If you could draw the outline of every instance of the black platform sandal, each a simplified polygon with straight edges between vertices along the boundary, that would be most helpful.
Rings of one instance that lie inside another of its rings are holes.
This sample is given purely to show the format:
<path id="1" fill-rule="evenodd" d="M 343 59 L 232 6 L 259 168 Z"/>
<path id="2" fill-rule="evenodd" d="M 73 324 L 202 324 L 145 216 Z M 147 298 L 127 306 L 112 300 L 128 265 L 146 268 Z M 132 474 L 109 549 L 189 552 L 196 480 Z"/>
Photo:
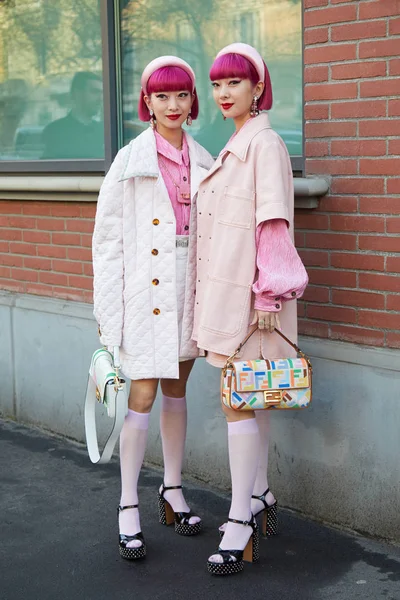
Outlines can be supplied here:
<path id="1" fill-rule="evenodd" d="M 159 515 L 159 520 L 161 524 L 168 526 L 175 522 L 175 529 L 176 533 L 186 536 L 190 536 L 198 534 L 202 528 L 202 521 L 191 525 L 189 522 L 190 518 L 198 516 L 191 512 L 174 512 L 172 507 L 168 501 L 164 497 L 165 492 L 175 489 L 182 489 L 182 486 L 170 486 L 166 487 L 163 482 L 161 491 L 158 495 Z"/>
<path id="2" fill-rule="evenodd" d="M 266 537 L 270 537 L 278 534 L 278 521 L 277 500 L 270 507 L 266 501 L 266 495 L 270 492 L 269 488 L 268 488 L 261 496 L 252 495 L 252 498 L 259 500 L 264 504 L 264 508 L 257 512 L 254 516 L 256 517 L 262 513 L 262 534 Z"/>
<path id="3" fill-rule="evenodd" d="M 259 560 L 259 531 L 254 515 L 250 521 L 243 521 L 229 518 L 227 521 L 246 526 L 251 526 L 253 531 L 244 550 L 222 550 L 220 547 L 216 553 L 223 558 L 223 563 L 216 563 L 209 560 L 207 562 L 207 567 L 210 574 L 217 575 L 229 575 L 241 572 L 244 567 L 244 561 L 249 562 L 255 562 Z"/>
<path id="4" fill-rule="evenodd" d="M 131 535 L 119 534 L 119 550 L 121 557 L 127 560 L 135 560 L 146 557 L 146 546 L 144 538 L 142 532 L 138 532 L 137 534 Z M 134 505 L 118 506 L 117 512 L 118 516 L 121 511 L 128 509 L 138 508 L 138 504 Z M 142 545 L 139 547 L 127 547 L 128 543 L 135 540 L 140 541 Z"/>

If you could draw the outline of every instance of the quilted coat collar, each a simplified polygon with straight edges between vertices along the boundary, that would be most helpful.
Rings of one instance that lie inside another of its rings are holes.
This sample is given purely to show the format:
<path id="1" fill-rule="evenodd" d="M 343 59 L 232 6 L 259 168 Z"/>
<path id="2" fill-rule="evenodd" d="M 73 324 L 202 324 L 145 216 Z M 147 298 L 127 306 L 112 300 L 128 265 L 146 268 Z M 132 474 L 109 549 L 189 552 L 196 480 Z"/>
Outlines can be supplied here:
<path id="1" fill-rule="evenodd" d="M 122 181 L 134 177 L 151 177 L 158 178 L 160 174 L 158 163 L 156 142 L 154 134 L 150 127 L 129 143 L 127 155 L 119 181 Z M 192 168 L 195 164 L 208 170 L 210 166 L 210 161 L 207 153 L 195 142 L 191 136 L 186 133 L 186 137 L 189 149 L 189 152 Z"/>

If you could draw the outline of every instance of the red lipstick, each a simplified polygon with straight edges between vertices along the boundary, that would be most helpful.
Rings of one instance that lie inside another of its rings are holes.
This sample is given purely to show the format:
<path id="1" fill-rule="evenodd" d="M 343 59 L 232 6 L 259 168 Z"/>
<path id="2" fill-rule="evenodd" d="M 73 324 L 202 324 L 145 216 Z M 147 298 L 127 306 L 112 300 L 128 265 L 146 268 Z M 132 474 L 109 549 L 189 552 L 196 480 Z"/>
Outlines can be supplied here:
<path id="1" fill-rule="evenodd" d="M 180 115 L 167 115 L 167 118 L 174 121 L 179 119 L 182 116 Z"/>
<path id="2" fill-rule="evenodd" d="M 229 110 L 233 105 L 233 103 L 228 103 L 230 104 L 221 104 L 222 108 L 225 110 Z"/>

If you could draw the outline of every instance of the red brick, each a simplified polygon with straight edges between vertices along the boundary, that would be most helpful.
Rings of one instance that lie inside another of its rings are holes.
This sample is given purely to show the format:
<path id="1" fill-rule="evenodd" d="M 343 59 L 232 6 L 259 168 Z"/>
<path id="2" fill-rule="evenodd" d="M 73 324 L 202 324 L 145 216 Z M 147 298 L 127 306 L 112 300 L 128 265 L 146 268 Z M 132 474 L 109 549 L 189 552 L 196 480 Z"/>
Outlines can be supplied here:
<path id="1" fill-rule="evenodd" d="M 306 157 L 316 156 L 320 157 L 321 156 L 327 156 L 329 153 L 329 145 L 327 141 L 306 141 L 305 146 L 305 151 Z"/>
<path id="2" fill-rule="evenodd" d="M 10 268 L 7 266 L 0 266 L 0 277 L 3 278 L 10 278 L 11 274 Z"/>
<path id="3" fill-rule="evenodd" d="M 347 269 L 384 271 L 384 256 L 376 256 L 368 254 L 362 254 L 338 253 L 336 254 L 331 254 L 331 265 L 334 267 Z"/>
<path id="4" fill-rule="evenodd" d="M 324 323 L 308 321 L 303 319 L 299 319 L 298 324 L 298 329 L 300 334 L 324 338 L 327 338 L 329 333 L 329 326 Z"/>
<path id="5" fill-rule="evenodd" d="M 329 115 L 329 104 L 308 104 L 304 106 L 304 118 L 309 121 L 316 120 L 328 119 Z"/>
<path id="6" fill-rule="evenodd" d="M 4 215 L 5 214 L 21 214 L 22 212 L 22 208 L 21 204 L 16 201 L 8 201 L 0 200 L 0 214 Z"/>
<path id="7" fill-rule="evenodd" d="M 2 265 L 5 267 L 23 267 L 24 265 L 24 260 L 21 256 L 17 256 L 14 254 L 0 254 L 0 265 Z"/>
<path id="8" fill-rule="evenodd" d="M 364 174 L 369 175 L 397 175 L 400 171 L 400 158 L 382 158 L 376 159 L 362 158 L 360 161 L 360 175 Z"/>
<path id="9" fill-rule="evenodd" d="M 309 285 L 305 291 L 303 297 L 304 300 L 307 301 L 320 303 L 324 303 L 324 304 L 329 302 L 329 289 L 324 287 L 318 286 Z"/>
<path id="10" fill-rule="evenodd" d="M 399 138 L 397 139 L 393 139 L 389 140 L 389 155 L 400 155 L 400 140 Z"/>
<path id="11" fill-rule="evenodd" d="M 9 226 L 12 227 L 24 229 L 31 229 L 36 227 L 36 219 L 27 217 L 19 216 L 9 216 L 8 218 L 9 222 Z"/>
<path id="12" fill-rule="evenodd" d="M 362 326 L 382 328 L 383 329 L 391 329 L 400 330 L 400 314 L 396 314 L 383 312 L 371 311 L 359 311 L 358 324 Z"/>
<path id="13" fill-rule="evenodd" d="M 362 213 L 389 214 L 397 213 L 400 212 L 400 198 L 384 196 L 382 197 L 361 197 L 359 201 L 360 211 Z"/>
<path id="14" fill-rule="evenodd" d="M 329 71 L 328 66 L 319 66 L 315 67 L 306 67 L 304 70 L 304 83 L 313 83 L 325 81 L 328 81 L 329 75 Z M 315 98 L 311 98 L 312 100 Z"/>
<path id="15" fill-rule="evenodd" d="M 305 46 L 322 43 L 327 43 L 328 39 L 329 32 L 328 27 L 318 27 L 320 28 L 306 29 L 304 32 L 304 38 L 303 36 Z"/>
<path id="16" fill-rule="evenodd" d="M 355 235 L 345 234 L 323 233 L 306 233 L 306 248 L 316 248 L 321 249 L 325 248 L 343 250 L 356 250 L 356 243 L 357 239 Z"/>
<path id="17" fill-rule="evenodd" d="M 0 227 L 9 227 L 9 217 L 7 216 L 0 216 Z"/>
<path id="18" fill-rule="evenodd" d="M 396 76 L 400 75 L 400 59 L 393 59 L 389 61 L 389 75 L 392 76 Z"/>
<path id="19" fill-rule="evenodd" d="M 56 217 L 81 217 L 81 206 L 77 203 L 58 203 L 51 206 L 51 216 Z"/>
<path id="20" fill-rule="evenodd" d="M 388 332 L 387 331 L 386 338 L 386 342 L 388 347 L 395 348 L 400 348 L 400 333 Z"/>
<path id="21" fill-rule="evenodd" d="M 81 209 L 81 217 L 84 218 L 94 218 L 96 214 L 97 204 L 98 203 L 93 202 L 91 203 L 86 203 L 80 207 Z"/>
<path id="22" fill-rule="evenodd" d="M 53 297 L 58 298 L 74 301 L 86 301 L 84 297 L 84 292 L 80 290 L 72 290 L 68 288 L 56 287 L 52 287 L 52 293 Z"/>
<path id="23" fill-rule="evenodd" d="M 37 245 L 37 252 L 38 256 L 42 256 L 63 259 L 61 258 L 66 258 L 67 254 L 67 249 L 63 247 L 59 246 L 47 245 Z"/>
<path id="24" fill-rule="evenodd" d="M 329 212 L 352 213 L 357 212 L 358 208 L 358 202 L 357 197 L 353 196 L 325 196 L 320 199 L 319 209 L 325 212 Z"/>
<path id="25" fill-rule="evenodd" d="M 389 20 L 389 35 L 400 35 L 400 18 L 393 18 Z M 399 9 L 397 12 L 400 13 Z"/>
<path id="26" fill-rule="evenodd" d="M 397 0 L 373 0 L 369 2 L 360 2 L 359 11 L 359 20 L 368 20 L 381 17 L 385 17 L 394 15 L 398 15 L 399 9 L 399 5 Z"/>
<path id="27" fill-rule="evenodd" d="M 22 240 L 22 231 L 21 231 L 17 229 L 10 229 L 0 228 L 0 240 L 11 240 L 13 241 Z"/>
<path id="28" fill-rule="evenodd" d="M 328 267 L 329 263 L 329 256 L 328 252 L 323 251 L 300 249 L 299 254 L 305 266 L 311 266 Z"/>
<path id="29" fill-rule="evenodd" d="M 367 273 L 359 273 L 359 287 L 364 289 L 368 289 L 381 290 L 395 292 L 400 292 L 400 277 L 396 276 L 389 275 L 383 274 L 382 275 Z"/>
<path id="30" fill-rule="evenodd" d="M 10 242 L 10 251 L 11 253 L 27 255 L 35 256 L 36 254 L 36 245 L 32 244 L 23 243 L 15 242 Z"/>
<path id="31" fill-rule="evenodd" d="M 53 269 L 55 272 L 59 272 L 77 274 L 83 274 L 83 267 L 81 262 L 75 262 L 67 260 L 63 261 L 64 260 L 53 260 Z"/>
<path id="32" fill-rule="evenodd" d="M 400 116 L 400 100 L 394 99 L 389 99 L 388 104 L 388 115 L 389 117 Z M 399 135 L 398 132 L 397 135 Z"/>
<path id="33" fill-rule="evenodd" d="M 349 43 L 347 44 L 337 44 L 329 46 L 315 47 L 309 47 L 304 49 L 304 63 L 308 64 L 329 63 L 356 59 L 356 50 L 357 46 L 356 43 Z"/>
<path id="34" fill-rule="evenodd" d="M 391 178 L 387 180 L 387 193 L 390 194 L 400 194 L 400 178 Z"/>
<path id="35" fill-rule="evenodd" d="M 359 47 L 359 59 L 381 57 L 398 56 L 400 52 L 400 39 L 395 38 L 391 38 L 391 39 L 360 42 Z"/>
<path id="36" fill-rule="evenodd" d="M 93 300 L 94 296 L 93 294 L 93 290 L 89 291 L 83 291 L 83 296 L 82 301 L 89 304 L 93 304 Z"/>
<path id="37" fill-rule="evenodd" d="M 28 269 L 42 270 L 46 270 L 48 271 L 52 269 L 52 261 L 48 259 L 44 258 L 34 257 L 25 257 L 24 260 L 24 267 Z"/>
<path id="38" fill-rule="evenodd" d="M 384 294 L 372 293 L 359 291 L 345 290 L 338 290 L 332 289 L 332 303 L 334 304 L 350 306 L 376 309 L 383 309 L 385 304 L 385 298 Z"/>
<path id="39" fill-rule="evenodd" d="M 295 227 L 299 229 L 305 229 L 312 230 L 316 229 L 325 230 L 329 228 L 329 217 L 326 215 L 324 215 L 307 211 L 298 211 L 295 215 Z"/>
<path id="40" fill-rule="evenodd" d="M 356 98 L 358 94 L 358 90 L 357 83 L 330 83 L 328 84 L 325 83 L 321 84 L 309 84 L 305 86 L 304 95 L 305 102 L 317 100 L 332 100 L 343 99 Z"/>
<path id="41" fill-rule="evenodd" d="M 396 252 L 400 253 L 400 237 L 398 236 L 388 237 L 390 236 L 364 236 L 360 235 L 359 238 L 359 246 L 360 250 L 368 250 L 386 252 Z"/>
<path id="42" fill-rule="evenodd" d="M 357 40 L 367 38 L 386 37 L 386 21 L 382 20 L 380 21 L 372 21 L 338 25 L 331 27 L 331 41 L 336 42 L 342 41 Z"/>
<path id="43" fill-rule="evenodd" d="M 332 231 L 373 232 L 385 232 L 385 223 L 383 217 L 358 216 L 338 215 L 331 215 L 330 220 L 330 228 Z"/>
<path id="44" fill-rule="evenodd" d="M 400 257 L 387 257 L 386 271 L 389 272 L 393 272 L 400 273 Z"/>
<path id="45" fill-rule="evenodd" d="M 331 193 L 346 194 L 384 194 L 384 181 L 380 178 L 360 178 L 352 177 L 350 178 L 335 178 L 332 183 L 331 188 Z"/>
<path id="46" fill-rule="evenodd" d="M 23 292 L 25 287 L 24 283 L 11 280 L 4 279 L 0 279 L 0 289 L 1 289 L 14 292 Z"/>
<path id="47" fill-rule="evenodd" d="M 296 248 L 301 248 L 305 246 L 305 235 L 303 232 L 295 231 L 294 235 L 295 239 L 295 244 Z"/>
<path id="48" fill-rule="evenodd" d="M 356 130 L 357 126 L 355 122 L 336 122 L 314 123 L 305 123 L 305 132 L 306 138 L 341 137 L 352 137 L 356 136 Z"/>
<path id="49" fill-rule="evenodd" d="M 26 285 L 25 292 L 29 294 L 41 295 L 44 296 L 53 296 L 52 289 L 52 288 L 43 284 L 39 283 L 27 283 Z"/>
<path id="50" fill-rule="evenodd" d="M 383 139 L 379 140 L 376 139 L 372 140 L 346 140 L 346 142 L 335 140 L 331 142 L 331 155 L 342 156 L 381 156 L 386 154 L 386 140 Z"/>
<path id="51" fill-rule="evenodd" d="M 72 260 L 85 261 L 91 262 L 92 260 L 92 253 L 91 249 L 87 248 L 68 248 L 68 259 Z"/>
<path id="52" fill-rule="evenodd" d="M 327 6 L 329 0 L 304 0 L 304 7 L 305 9 L 312 8 L 316 7 Z"/>
<path id="53" fill-rule="evenodd" d="M 387 217 L 386 220 L 386 229 L 387 233 L 400 233 L 400 217 L 395 217 L 391 218 Z"/>
<path id="54" fill-rule="evenodd" d="M 79 234 L 71 233 L 52 233 L 52 243 L 59 245 L 70 245 L 79 246 L 81 243 L 81 237 Z"/>
<path id="55" fill-rule="evenodd" d="M 66 229 L 69 231 L 79 232 L 86 233 L 93 233 L 94 224 L 94 220 L 87 220 L 76 219 L 72 220 L 66 220 Z"/>
<path id="56" fill-rule="evenodd" d="M 386 304 L 386 309 L 389 310 L 400 311 L 400 295 L 387 295 Z"/>
<path id="57" fill-rule="evenodd" d="M 11 272 L 11 277 L 18 280 L 23 281 L 30 281 L 34 282 L 38 280 L 38 272 L 33 270 L 21 269 L 13 268 Z"/>
<path id="58" fill-rule="evenodd" d="M 376 330 L 365 329 L 357 327 L 347 327 L 343 325 L 331 325 L 331 339 L 346 341 L 355 343 L 376 346 L 384 346 L 384 333 Z"/>
<path id="59" fill-rule="evenodd" d="M 92 235 L 88 235 L 82 234 L 81 237 L 81 246 L 91 248 L 92 246 Z"/>
<path id="60" fill-rule="evenodd" d="M 39 281 L 46 284 L 53 285 L 68 286 L 68 276 L 64 274 L 49 272 L 39 272 Z"/>
<path id="61" fill-rule="evenodd" d="M 84 263 L 83 266 L 83 271 L 84 275 L 93 277 L 93 268 L 92 263 Z"/>
<path id="62" fill-rule="evenodd" d="M 369 121 L 360 121 L 359 126 L 359 133 L 360 137 L 372 137 L 393 136 L 400 135 L 400 119 L 381 119 L 383 120 Z"/>
<path id="63" fill-rule="evenodd" d="M 91 277 L 87 277 L 81 276 L 83 277 L 75 276 L 69 276 L 69 285 L 76 288 L 81 289 L 86 289 L 91 290 L 93 287 L 93 281 Z"/>
<path id="64" fill-rule="evenodd" d="M 344 6 L 329 8 L 325 8 L 320 10 L 308 11 L 304 12 L 304 27 L 311 27 L 321 25 L 330 25 L 334 23 L 339 23 L 347 21 L 354 21 L 357 17 L 357 7 L 353 5 Z"/>
<path id="65" fill-rule="evenodd" d="M 307 270 L 309 277 L 310 284 L 340 287 L 356 288 L 357 284 L 357 272 L 336 270 L 318 269 L 310 267 Z"/>
<path id="66" fill-rule="evenodd" d="M 307 317 L 326 321 L 331 321 L 345 323 L 356 323 L 357 314 L 355 310 L 350 308 L 337 307 L 327 306 L 319 306 L 311 304 L 307 306 Z"/>
<path id="67" fill-rule="evenodd" d="M 51 243 L 51 237 L 50 233 L 45 232 L 41 231 L 24 231 L 23 234 L 23 238 L 24 242 L 47 244 Z"/>
<path id="68" fill-rule="evenodd" d="M 377 77 L 381 76 L 382 77 L 386 75 L 386 62 L 382 61 L 378 62 L 361 62 L 337 65 L 332 65 L 331 76 L 333 80 L 335 80 L 369 78 Z"/>
<path id="69" fill-rule="evenodd" d="M 306 170 L 309 175 L 311 173 L 316 174 L 325 174 L 340 175 L 357 174 L 358 167 L 357 160 L 341 159 L 337 160 L 329 158 L 325 159 L 306 159 Z"/>
<path id="70" fill-rule="evenodd" d="M 0 252 L 5 252 L 6 254 L 9 250 L 9 243 L 5 241 L 0 241 Z"/>
<path id="71" fill-rule="evenodd" d="M 366 100 L 360 101 L 356 101 L 335 103 L 331 104 L 331 119 L 353 118 L 374 117 L 381 117 L 386 116 L 386 100 Z"/>
<path id="72" fill-rule="evenodd" d="M 28 215 L 46 216 L 50 216 L 51 212 L 51 202 L 39 202 L 27 201 L 22 203 L 22 210 L 23 214 Z"/>
<path id="73" fill-rule="evenodd" d="M 392 96 L 398 96 L 400 92 L 400 82 L 398 78 L 394 79 L 390 79 L 371 81 L 364 81 L 360 83 L 360 97 L 369 97 Z"/>
<path id="74" fill-rule="evenodd" d="M 65 230 L 65 223 L 64 219 L 58 218 L 51 218 L 47 219 L 37 219 L 37 225 L 38 229 L 42 230 L 53 231 L 61 231 Z"/>

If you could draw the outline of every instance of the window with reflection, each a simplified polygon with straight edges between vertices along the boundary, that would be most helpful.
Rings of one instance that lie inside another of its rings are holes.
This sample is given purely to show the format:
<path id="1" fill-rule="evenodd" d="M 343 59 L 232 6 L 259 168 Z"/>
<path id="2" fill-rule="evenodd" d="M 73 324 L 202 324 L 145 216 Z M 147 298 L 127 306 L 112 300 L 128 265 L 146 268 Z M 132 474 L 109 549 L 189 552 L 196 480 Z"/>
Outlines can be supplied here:
<path id="1" fill-rule="evenodd" d="M 1 0 L 0 5 L 0 160 L 104 159 L 104 135 L 102 97 L 102 48 L 99 0 Z"/>
<path id="2" fill-rule="evenodd" d="M 255 46 L 264 58 L 270 71 L 273 85 L 274 104 L 270 114 L 272 124 L 285 141 L 291 156 L 302 155 L 302 65 L 301 0 L 168 0 L 120 0 L 121 45 L 123 140 L 124 144 L 142 132 L 148 125 L 139 121 L 137 114 L 137 105 L 140 89 L 140 76 L 145 65 L 155 57 L 165 54 L 174 54 L 186 60 L 195 70 L 200 103 L 200 115 L 191 128 L 191 134 L 214 155 L 218 154 L 232 133 L 233 125 L 231 120 L 224 121 L 212 98 L 212 92 L 208 74 L 212 61 L 219 49 L 232 42 L 241 41 Z"/>

